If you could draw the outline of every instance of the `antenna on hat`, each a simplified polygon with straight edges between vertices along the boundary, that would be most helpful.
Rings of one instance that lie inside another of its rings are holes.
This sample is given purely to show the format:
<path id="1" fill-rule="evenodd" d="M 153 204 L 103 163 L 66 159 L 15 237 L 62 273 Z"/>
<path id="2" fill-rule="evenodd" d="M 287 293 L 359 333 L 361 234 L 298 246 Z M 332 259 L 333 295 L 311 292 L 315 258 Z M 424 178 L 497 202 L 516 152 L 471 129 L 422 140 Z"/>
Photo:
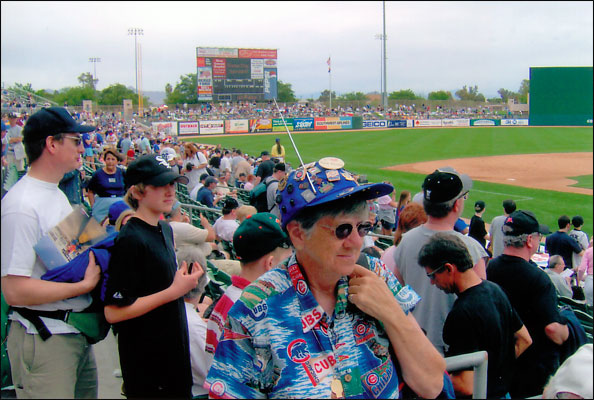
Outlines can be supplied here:
<path id="1" fill-rule="evenodd" d="M 280 116 L 287 133 L 291 141 L 293 147 L 295 151 L 300 162 L 300 166 L 304 166 L 305 165 L 301 157 L 297 147 L 288 128 L 283 116 L 279 108 L 275 98 L 273 98 L 275 105 Z M 316 191 L 310 176 L 305 167 L 304 168 L 304 172 L 306 175 L 309 183 L 314 194 Z"/>

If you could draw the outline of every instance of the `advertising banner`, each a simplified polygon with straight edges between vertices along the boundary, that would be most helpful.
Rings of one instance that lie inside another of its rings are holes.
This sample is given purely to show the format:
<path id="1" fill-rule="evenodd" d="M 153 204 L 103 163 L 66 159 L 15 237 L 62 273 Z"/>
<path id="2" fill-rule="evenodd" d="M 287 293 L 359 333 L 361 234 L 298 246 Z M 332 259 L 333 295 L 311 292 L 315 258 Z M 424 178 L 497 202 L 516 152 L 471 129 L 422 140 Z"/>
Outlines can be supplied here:
<path id="1" fill-rule="evenodd" d="M 305 131 L 314 130 L 314 118 L 293 118 L 293 122 L 294 130 L 297 131 Z"/>
<path id="2" fill-rule="evenodd" d="M 272 131 L 286 131 L 286 129 L 281 118 L 278 119 L 272 119 Z M 294 130 L 293 119 L 294 118 L 285 118 L 285 122 L 289 131 L 293 131 Z"/>
<path id="3" fill-rule="evenodd" d="M 352 117 L 348 116 L 342 117 L 323 117 L 314 119 L 314 130 L 333 130 L 348 129 L 352 129 Z"/>
<path id="4" fill-rule="evenodd" d="M 264 68 L 264 99 L 269 100 L 277 98 L 277 69 Z"/>
<path id="5" fill-rule="evenodd" d="M 179 122 L 178 125 L 178 132 L 180 136 L 185 135 L 198 135 L 199 131 L 199 126 L 198 122 Z"/>
<path id="6" fill-rule="evenodd" d="M 212 65 L 213 77 L 216 78 L 225 78 L 226 76 L 226 59 L 222 58 L 214 58 L 212 61 Z"/>
<path id="7" fill-rule="evenodd" d="M 264 67 L 267 68 L 277 68 L 277 60 L 275 59 L 265 59 L 264 62 Z"/>
<path id="8" fill-rule="evenodd" d="M 197 57 L 210 57 L 237 58 L 238 56 L 238 48 L 197 48 Z"/>
<path id="9" fill-rule="evenodd" d="M 408 126 L 407 121 L 408 120 L 389 120 L 388 123 L 388 128 L 405 128 Z"/>
<path id="10" fill-rule="evenodd" d="M 529 125 L 528 121 L 530 120 L 526 119 L 502 119 L 501 121 L 501 125 L 508 126 L 515 126 L 513 125 L 520 126 L 527 126 Z"/>
<path id="11" fill-rule="evenodd" d="M 442 122 L 442 126 L 453 126 L 457 127 L 466 126 L 470 126 L 470 119 L 443 119 Z"/>
<path id="12" fill-rule="evenodd" d="M 253 133 L 258 132 L 268 132 L 272 131 L 273 127 L 271 119 L 253 119 L 249 121 L 249 131 Z M 281 121 L 281 126 L 282 124 L 282 119 Z"/>
<path id="13" fill-rule="evenodd" d="M 497 119 L 471 119 L 470 121 L 470 125 L 473 126 L 497 126 L 501 125 L 501 121 Z"/>
<path id="14" fill-rule="evenodd" d="M 199 135 L 218 134 L 224 134 L 224 125 L 225 125 L 223 120 L 207 120 L 203 121 L 199 121 Z"/>
<path id="15" fill-rule="evenodd" d="M 386 120 L 364 120 L 363 123 L 363 129 L 380 128 L 387 128 L 388 126 L 388 121 Z"/>
<path id="16" fill-rule="evenodd" d="M 417 127 L 441 127 L 442 125 L 442 121 L 440 120 L 414 120 L 414 126 Z"/>
<path id="17" fill-rule="evenodd" d="M 177 136 L 178 132 L 178 123 L 169 121 L 170 122 L 154 122 L 152 123 L 152 127 L 153 133 L 163 132 L 167 135 Z"/>
<path id="18" fill-rule="evenodd" d="M 252 59 L 251 62 L 251 79 L 264 79 L 264 60 L 260 59 Z"/>
<path id="19" fill-rule="evenodd" d="M 243 120 L 226 120 L 225 123 L 225 133 L 245 133 L 249 132 L 249 120 L 245 119 L 241 119 Z"/>
<path id="20" fill-rule="evenodd" d="M 277 49 L 238 49 L 238 57 L 241 58 L 266 59 L 277 59 Z"/>

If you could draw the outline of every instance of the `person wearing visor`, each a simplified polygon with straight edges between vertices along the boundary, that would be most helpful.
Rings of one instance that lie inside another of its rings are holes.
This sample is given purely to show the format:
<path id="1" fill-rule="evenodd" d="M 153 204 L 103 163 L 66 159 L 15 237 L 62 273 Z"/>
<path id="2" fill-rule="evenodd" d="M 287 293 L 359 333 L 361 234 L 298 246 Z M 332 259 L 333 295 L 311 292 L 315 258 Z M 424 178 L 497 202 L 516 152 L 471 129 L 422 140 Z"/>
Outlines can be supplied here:
<path id="1" fill-rule="evenodd" d="M 365 256 L 366 266 L 357 265 L 364 237 L 371 229 L 366 201 L 391 193 L 393 187 L 384 183 L 359 185 L 340 159 L 327 157 L 294 170 L 279 183 L 276 198 L 281 214 L 281 225 L 295 248 L 292 255 L 275 268 L 265 273 L 247 287 L 229 312 L 206 383 L 212 398 L 399 398 L 404 390 L 411 390 L 420 397 L 433 398 L 452 385 L 444 376 L 445 361 L 426 337 L 410 312 L 420 298 L 410 287 L 403 287 L 379 259 Z"/>
<path id="2" fill-rule="evenodd" d="M 164 156 L 151 154 L 142 156 L 129 165 L 125 178 L 128 189 L 124 199 L 136 212 L 122 228 L 114 244 L 105 283 L 105 316 L 117 332 L 118 346 L 124 389 L 127 397 L 169 397 L 190 398 L 192 385 L 187 319 L 183 296 L 196 286 L 205 266 L 193 268 L 184 260 L 178 270 L 172 228 L 168 223 L 160 219 L 163 213 L 170 213 L 175 201 L 175 182 L 188 183 L 188 178 L 174 171 Z"/>

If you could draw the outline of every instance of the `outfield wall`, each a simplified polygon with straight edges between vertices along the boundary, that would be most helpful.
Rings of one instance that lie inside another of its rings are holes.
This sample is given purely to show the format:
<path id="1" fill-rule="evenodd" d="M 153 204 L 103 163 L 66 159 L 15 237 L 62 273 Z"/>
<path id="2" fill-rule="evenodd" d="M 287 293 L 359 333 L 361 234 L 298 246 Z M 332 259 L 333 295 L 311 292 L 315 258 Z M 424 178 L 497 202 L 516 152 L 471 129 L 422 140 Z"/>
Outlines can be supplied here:
<path id="1" fill-rule="evenodd" d="M 427 127 L 463 127 L 486 126 L 529 126 L 529 119 L 445 119 L 399 120 L 365 120 L 361 117 L 341 116 L 343 117 L 289 118 L 284 120 L 280 119 L 261 119 L 207 120 L 183 122 L 172 121 L 168 122 L 152 122 L 152 129 L 154 133 L 163 132 L 168 135 L 177 136 L 197 136 L 273 132 L 284 132 L 287 128 L 291 131 L 321 131 L 336 130 L 404 128 Z"/>

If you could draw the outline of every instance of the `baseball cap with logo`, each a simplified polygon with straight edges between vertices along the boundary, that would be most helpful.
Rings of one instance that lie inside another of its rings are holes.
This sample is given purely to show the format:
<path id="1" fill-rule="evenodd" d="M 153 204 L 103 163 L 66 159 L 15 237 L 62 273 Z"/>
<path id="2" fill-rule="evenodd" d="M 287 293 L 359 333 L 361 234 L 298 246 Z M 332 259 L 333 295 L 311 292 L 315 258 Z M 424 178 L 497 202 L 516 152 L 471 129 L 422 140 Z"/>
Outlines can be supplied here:
<path id="1" fill-rule="evenodd" d="M 424 199 L 432 203 L 443 203 L 460 197 L 469 191 L 472 187 L 472 180 L 468 175 L 458 173 L 453 167 L 443 167 L 436 170 L 425 178 L 422 186 Z"/>
<path id="2" fill-rule="evenodd" d="M 141 183 L 157 186 L 164 186 L 176 181 L 186 184 L 190 181 L 186 176 L 180 175 L 174 170 L 173 170 L 164 156 L 153 154 L 143 155 L 128 165 L 125 176 L 126 187 Z"/>
<path id="3" fill-rule="evenodd" d="M 236 230 L 233 236 L 233 245 L 237 258 L 244 263 L 254 261 L 269 253 L 278 247 L 285 247 L 288 243 L 288 238 L 281 228 L 279 219 L 275 215 L 265 212 L 249 215 L 240 225 Z"/>
<path id="4" fill-rule="evenodd" d="M 82 125 L 77 123 L 68 112 L 65 108 L 59 107 L 50 107 L 48 108 L 43 108 L 29 117 L 23 129 L 23 140 L 30 143 L 45 139 L 46 137 L 56 135 L 60 133 L 81 133 L 94 131 L 96 128 L 90 125 Z"/>
<path id="5" fill-rule="evenodd" d="M 531 234 L 537 232 L 543 234 L 547 234 L 551 232 L 546 225 L 539 224 L 535 216 L 532 212 L 524 210 L 517 210 L 508 216 L 505 220 L 502 229 L 504 235 L 511 236 L 518 236 L 524 234 Z"/>
<path id="6" fill-rule="evenodd" d="M 360 185 L 352 174 L 343 168 L 345 163 L 340 159 L 332 157 L 325 157 L 316 162 L 309 163 L 292 171 L 279 182 L 276 197 L 276 202 L 280 209 L 283 228 L 304 209 L 333 201 L 357 194 L 361 199 L 368 200 L 380 197 L 393 192 L 393 188 L 390 184 L 381 183 Z"/>

